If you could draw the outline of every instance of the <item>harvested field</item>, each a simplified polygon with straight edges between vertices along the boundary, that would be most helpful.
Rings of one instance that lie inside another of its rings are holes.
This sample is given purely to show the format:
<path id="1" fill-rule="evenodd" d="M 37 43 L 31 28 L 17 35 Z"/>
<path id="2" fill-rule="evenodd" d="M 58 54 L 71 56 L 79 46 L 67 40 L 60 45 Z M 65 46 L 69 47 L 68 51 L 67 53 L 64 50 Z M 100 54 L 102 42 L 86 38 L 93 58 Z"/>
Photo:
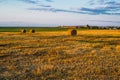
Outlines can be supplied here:
<path id="1" fill-rule="evenodd" d="M 23 34 L 19 32 L 0 32 L 0 80 L 7 80 L 5 79 L 13 80 L 17 80 L 26 79 L 31 80 L 29 79 L 36 80 L 66 80 L 74 80 L 72 79 L 81 80 L 79 79 L 87 80 L 85 79 L 92 80 L 119 80 L 120 78 L 120 31 L 118 30 L 80 30 L 78 31 L 77 32 L 77 36 L 68 36 L 68 35 L 67 31 L 55 32 L 37 32 L 33 34 L 28 33 L 24 34 Z"/>

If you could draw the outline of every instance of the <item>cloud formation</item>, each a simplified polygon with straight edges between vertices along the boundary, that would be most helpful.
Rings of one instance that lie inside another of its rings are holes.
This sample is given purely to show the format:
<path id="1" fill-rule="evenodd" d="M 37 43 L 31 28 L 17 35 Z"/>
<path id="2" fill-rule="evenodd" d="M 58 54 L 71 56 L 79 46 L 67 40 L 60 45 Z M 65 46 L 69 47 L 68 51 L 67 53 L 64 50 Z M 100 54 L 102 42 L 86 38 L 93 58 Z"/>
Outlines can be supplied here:
<path id="1" fill-rule="evenodd" d="M 105 6 L 107 7 L 103 7 L 91 8 L 83 8 L 85 7 L 78 9 L 81 11 L 86 13 L 87 14 L 91 14 L 96 15 L 101 14 L 114 15 L 120 15 L 120 12 L 115 12 L 119 10 L 119 7 L 111 6 Z"/>
<path id="2" fill-rule="evenodd" d="M 100 14 L 113 15 L 120 15 L 120 2 L 119 2 L 116 0 L 89 0 L 88 2 L 89 8 L 88 6 L 77 9 L 81 11 L 82 11 L 88 14 L 99 15 Z M 93 6 L 94 6 L 94 7 L 93 8 Z"/>
<path id="3" fill-rule="evenodd" d="M 53 2 L 53 0 L 45 0 L 48 2 Z"/>
<path id="4" fill-rule="evenodd" d="M 61 9 L 54 8 L 50 7 L 52 8 L 48 8 L 42 7 L 44 8 L 30 8 L 27 10 L 34 10 L 39 11 L 43 11 L 56 12 L 62 12 L 73 13 L 77 13 L 86 14 L 83 12 L 71 10 Z"/>
<path id="5" fill-rule="evenodd" d="M 22 1 L 26 3 L 37 4 L 38 2 L 38 0 L 20 0 L 18 1 Z"/>
<path id="6" fill-rule="evenodd" d="M 39 5 L 37 6 L 48 8 L 52 6 L 49 5 Z"/>
<path id="7" fill-rule="evenodd" d="M 53 7 L 51 7 L 55 4 L 51 5 L 48 3 L 47 4 L 45 3 L 41 5 L 39 4 L 38 6 L 38 2 L 40 1 L 43 2 L 40 0 L 19 0 L 27 3 L 37 4 L 38 7 L 34 8 L 32 8 L 32 7 L 27 10 L 36 10 L 43 11 L 58 12 L 66 12 L 71 13 L 84 14 L 97 15 L 101 14 L 110 15 L 120 15 L 120 1 L 116 0 L 85 0 L 87 1 L 86 6 L 81 6 L 77 8 L 74 8 L 74 4 L 73 6 L 72 4 L 68 6 L 69 8 L 70 9 L 59 8 Z M 50 0 L 44 0 L 43 1 L 50 2 L 54 2 L 56 1 Z M 72 10 L 71 8 L 72 6 L 73 8 Z M 63 3 L 58 3 L 61 4 Z"/>
<path id="8" fill-rule="evenodd" d="M 26 3 L 38 4 L 37 3 L 41 1 L 41 0 L 18 0 Z M 44 1 L 49 2 L 53 2 L 53 0 L 42 0 Z"/>
<path id="9" fill-rule="evenodd" d="M 93 8 L 95 9 L 89 8 L 84 8 L 84 7 L 77 10 L 73 10 L 75 9 L 71 10 L 61 9 L 53 8 L 50 6 L 43 6 L 45 5 L 41 6 L 43 8 L 30 8 L 27 10 L 33 10 L 40 11 L 44 11 L 57 12 L 64 12 L 71 13 L 84 14 L 97 15 L 101 14 L 112 15 L 120 15 L 120 13 L 118 12 L 110 12 L 112 8 L 115 8 L 113 7 L 99 8 Z M 116 8 L 117 9 L 113 9 L 113 11 L 118 9 Z"/>

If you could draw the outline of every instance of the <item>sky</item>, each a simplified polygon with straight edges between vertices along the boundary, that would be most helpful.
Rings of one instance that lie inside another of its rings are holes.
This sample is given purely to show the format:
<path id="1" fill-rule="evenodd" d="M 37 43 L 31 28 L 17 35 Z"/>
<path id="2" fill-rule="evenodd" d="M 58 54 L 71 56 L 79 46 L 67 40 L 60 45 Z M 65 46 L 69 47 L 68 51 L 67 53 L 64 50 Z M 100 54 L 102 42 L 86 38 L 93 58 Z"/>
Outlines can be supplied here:
<path id="1" fill-rule="evenodd" d="M 120 26 L 120 0 L 0 0 L 0 26 L 67 26 L 65 25 L 70 26 L 87 25 L 87 24 L 91 25 L 100 26 Z"/>

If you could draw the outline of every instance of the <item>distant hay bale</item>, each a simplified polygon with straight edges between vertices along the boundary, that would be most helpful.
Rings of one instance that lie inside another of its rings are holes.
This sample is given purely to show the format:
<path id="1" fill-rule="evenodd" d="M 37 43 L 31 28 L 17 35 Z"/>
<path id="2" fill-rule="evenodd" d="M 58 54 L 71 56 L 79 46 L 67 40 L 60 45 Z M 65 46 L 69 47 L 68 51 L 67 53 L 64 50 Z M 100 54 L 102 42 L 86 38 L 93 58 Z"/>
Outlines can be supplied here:
<path id="1" fill-rule="evenodd" d="M 26 30 L 24 29 L 21 30 L 22 33 L 26 33 Z"/>
<path id="2" fill-rule="evenodd" d="M 31 29 L 30 28 L 30 33 L 35 33 L 35 30 Z"/>
<path id="3" fill-rule="evenodd" d="M 73 29 L 69 29 L 68 31 L 68 35 L 75 36 L 77 35 L 77 30 Z"/>

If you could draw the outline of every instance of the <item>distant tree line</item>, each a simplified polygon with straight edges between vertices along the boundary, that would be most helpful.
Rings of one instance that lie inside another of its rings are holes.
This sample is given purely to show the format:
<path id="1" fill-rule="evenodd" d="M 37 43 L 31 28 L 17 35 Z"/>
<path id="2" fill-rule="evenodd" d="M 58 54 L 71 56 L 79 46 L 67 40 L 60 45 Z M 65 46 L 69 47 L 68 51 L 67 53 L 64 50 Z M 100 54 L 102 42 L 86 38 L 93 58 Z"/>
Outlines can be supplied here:
<path id="1" fill-rule="evenodd" d="M 118 26 L 91 26 L 87 24 L 86 26 L 60 26 L 58 27 L 65 28 L 70 28 L 83 29 L 104 29 L 113 30 L 120 29 L 120 27 Z"/>

